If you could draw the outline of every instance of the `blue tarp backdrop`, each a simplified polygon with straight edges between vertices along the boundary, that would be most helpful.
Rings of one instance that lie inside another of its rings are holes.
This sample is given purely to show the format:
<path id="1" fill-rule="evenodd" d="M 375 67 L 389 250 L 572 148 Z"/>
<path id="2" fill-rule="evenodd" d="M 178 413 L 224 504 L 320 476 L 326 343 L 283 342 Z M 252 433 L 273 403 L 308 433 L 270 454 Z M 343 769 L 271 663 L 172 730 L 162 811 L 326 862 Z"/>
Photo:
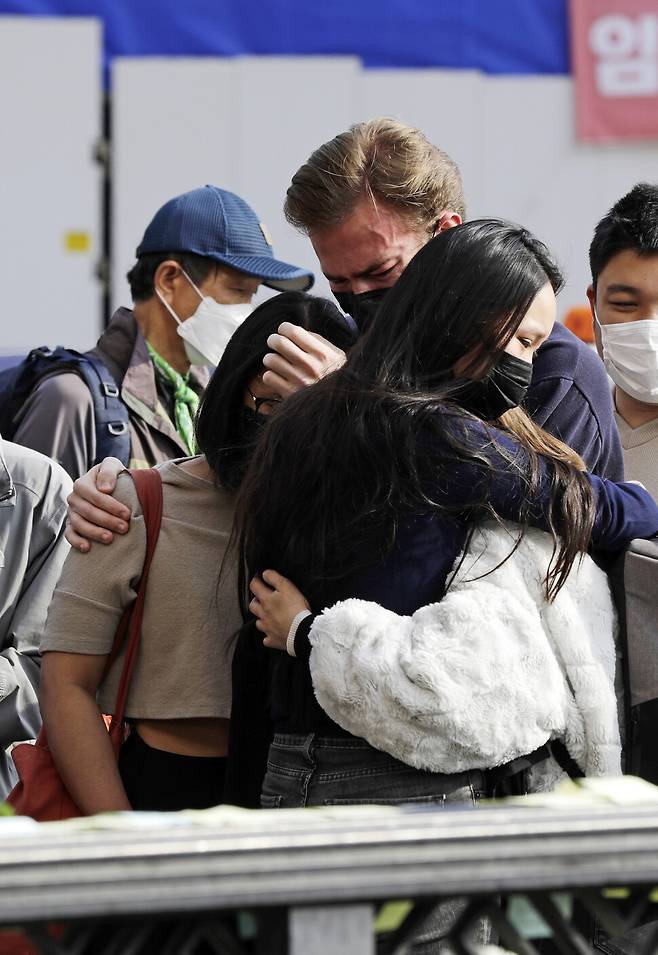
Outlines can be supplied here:
<path id="1" fill-rule="evenodd" d="M 560 74 L 569 73 L 567 0 L 0 0 L 0 14 L 96 16 L 104 20 L 106 64 L 113 56 L 164 55 L 238 55 L 242 54 L 357 55 L 367 67 L 435 67 L 476 69 L 495 74 Z"/>

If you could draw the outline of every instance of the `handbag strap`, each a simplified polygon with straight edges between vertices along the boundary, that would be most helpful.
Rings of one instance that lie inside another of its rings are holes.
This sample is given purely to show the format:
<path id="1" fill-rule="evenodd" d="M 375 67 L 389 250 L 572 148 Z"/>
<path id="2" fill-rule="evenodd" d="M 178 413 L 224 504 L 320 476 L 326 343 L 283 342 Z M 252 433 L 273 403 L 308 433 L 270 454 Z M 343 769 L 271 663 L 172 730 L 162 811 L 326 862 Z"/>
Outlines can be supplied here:
<path id="1" fill-rule="evenodd" d="M 162 482 L 159 472 L 153 469 L 138 469 L 129 472 L 134 483 L 144 518 L 146 534 L 146 553 L 135 601 L 124 613 L 118 626 L 113 645 L 106 667 L 107 672 L 126 641 L 126 651 L 117 696 L 115 711 L 110 724 L 110 735 L 117 753 L 123 739 L 123 727 L 127 697 L 138 655 L 148 577 L 160 530 L 163 504 Z"/>

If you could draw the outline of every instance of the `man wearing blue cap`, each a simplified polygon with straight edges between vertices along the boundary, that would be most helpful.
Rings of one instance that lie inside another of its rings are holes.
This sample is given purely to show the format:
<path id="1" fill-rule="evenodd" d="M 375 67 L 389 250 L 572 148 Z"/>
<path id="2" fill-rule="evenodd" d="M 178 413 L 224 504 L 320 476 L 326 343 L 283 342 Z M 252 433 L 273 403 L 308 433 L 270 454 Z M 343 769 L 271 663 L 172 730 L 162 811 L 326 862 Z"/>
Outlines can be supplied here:
<path id="1" fill-rule="evenodd" d="M 313 274 L 275 259 L 267 232 L 250 206 L 239 196 L 210 184 L 171 199 L 154 215 L 136 252 L 137 261 L 128 274 L 134 309 L 119 308 L 90 355 L 104 364 L 126 410 L 130 448 L 126 456 L 130 467 L 149 467 L 162 461 L 194 453 L 193 423 L 200 395 L 208 379 L 208 366 L 216 365 L 233 331 L 252 310 L 251 301 L 261 283 L 278 290 L 310 288 Z M 81 376 L 67 369 L 39 380 L 16 418 L 13 440 L 56 459 L 74 479 L 87 471 L 99 458 L 99 437 L 92 393 Z"/>

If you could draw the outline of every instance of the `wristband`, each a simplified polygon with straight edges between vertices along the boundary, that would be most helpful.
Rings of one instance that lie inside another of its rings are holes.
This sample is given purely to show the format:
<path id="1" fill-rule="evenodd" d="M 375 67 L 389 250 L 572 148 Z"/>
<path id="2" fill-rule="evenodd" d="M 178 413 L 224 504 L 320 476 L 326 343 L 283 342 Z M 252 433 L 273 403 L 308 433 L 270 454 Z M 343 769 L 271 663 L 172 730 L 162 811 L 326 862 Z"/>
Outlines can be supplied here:
<path id="1" fill-rule="evenodd" d="M 292 657 L 296 657 L 295 648 L 295 639 L 298 627 L 302 620 L 311 615 L 311 611 L 306 609 L 296 614 L 292 621 L 286 642 L 286 652 Z"/>

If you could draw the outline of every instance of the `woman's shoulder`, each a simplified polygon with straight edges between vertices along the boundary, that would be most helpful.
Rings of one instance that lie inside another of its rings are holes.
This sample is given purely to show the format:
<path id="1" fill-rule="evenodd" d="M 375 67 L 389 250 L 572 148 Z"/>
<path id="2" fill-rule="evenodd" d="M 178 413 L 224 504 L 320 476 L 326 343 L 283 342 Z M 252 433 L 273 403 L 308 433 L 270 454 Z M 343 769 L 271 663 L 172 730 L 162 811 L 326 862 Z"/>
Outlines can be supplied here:
<path id="1" fill-rule="evenodd" d="M 210 470 L 204 470 L 200 465 L 200 459 L 181 459 L 164 462 L 156 468 L 162 481 L 164 515 L 178 517 L 185 513 L 197 516 L 198 523 L 202 524 L 206 522 L 209 514 L 217 515 L 221 523 L 224 516 L 232 516 L 234 507 L 234 494 L 215 485 Z M 129 471 L 125 470 L 119 476 L 112 496 L 131 509 L 133 516 L 142 516 L 142 510 L 136 488 Z"/>
<path id="2" fill-rule="evenodd" d="M 215 481 L 212 473 L 202 458 L 186 458 L 166 462 L 157 468 L 163 482 L 164 512 L 180 519 L 207 527 L 223 526 L 227 521 L 232 522 L 234 507 L 234 494 L 219 487 Z"/>
<path id="3" fill-rule="evenodd" d="M 437 451 L 445 451 L 448 447 L 452 450 L 461 450 L 472 453 L 476 453 L 488 447 L 493 443 L 508 449 L 518 448 L 519 442 L 515 436 L 492 423 L 479 418 L 452 405 L 441 405 L 436 408 L 433 413 L 427 416 L 419 433 L 421 441 Z"/>

